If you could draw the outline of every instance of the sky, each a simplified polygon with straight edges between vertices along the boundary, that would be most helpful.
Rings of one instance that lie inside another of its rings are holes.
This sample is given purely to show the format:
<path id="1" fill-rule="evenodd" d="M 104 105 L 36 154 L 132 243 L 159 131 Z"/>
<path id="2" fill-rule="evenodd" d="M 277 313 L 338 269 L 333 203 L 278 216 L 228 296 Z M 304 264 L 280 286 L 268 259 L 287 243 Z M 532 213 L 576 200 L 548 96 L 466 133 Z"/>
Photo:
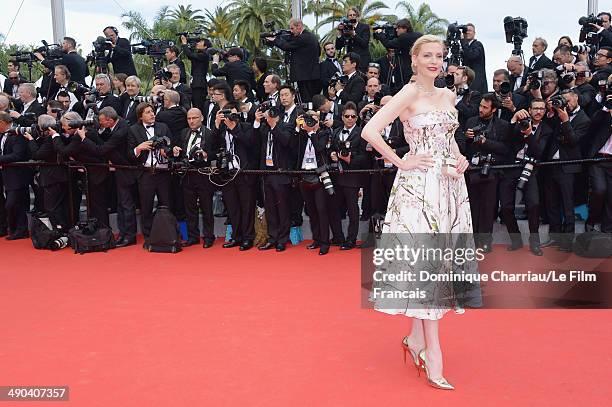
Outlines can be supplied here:
<path id="1" fill-rule="evenodd" d="M 487 76 L 490 84 L 492 73 L 495 69 L 505 68 L 505 62 L 513 49 L 512 44 L 506 44 L 504 34 L 502 21 L 505 16 L 521 16 L 528 20 L 528 35 L 523 46 L 526 58 L 531 57 L 531 43 L 535 37 L 544 37 L 549 43 L 550 47 L 546 54 L 551 57 L 552 50 L 561 35 L 569 35 L 576 44 L 579 32 L 578 17 L 586 15 L 588 0 L 535 1 L 531 0 L 495 1 L 473 0 L 431 0 L 427 2 L 435 13 L 451 22 L 457 21 L 460 25 L 471 21 L 476 27 L 476 38 L 484 44 L 486 54 Z M 121 14 L 127 11 L 139 11 L 150 23 L 158 9 L 164 5 L 191 4 L 193 9 L 212 10 L 220 3 L 214 0 L 182 1 L 171 2 L 167 0 L 64 0 L 65 9 L 66 35 L 74 37 L 85 54 L 91 52 L 91 42 L 95 40 L 105 26 L 112 25 L 118 27 L 122 37 L 128 37 L 129 33 L 121 27 Z M 10 32 L 9 28 L 22 0 L 3 1 L 3 12 L 0 16 L 0 33 L 9 36 L 4 40 L 9 44 L 39 44 L 43 38 L 52 43 L 51 0 L 23 0 L 23 5 Z M 612 0 L 598 0 L 598 11 L 612 11 Z M 381 12 L 395 15 L 396 0 L 385 0 L 390 9 Z M 418 0 L 410 2 L 416 7 L 422 2 Z M 307 24 L 315 25 L 307 20 Z"/>

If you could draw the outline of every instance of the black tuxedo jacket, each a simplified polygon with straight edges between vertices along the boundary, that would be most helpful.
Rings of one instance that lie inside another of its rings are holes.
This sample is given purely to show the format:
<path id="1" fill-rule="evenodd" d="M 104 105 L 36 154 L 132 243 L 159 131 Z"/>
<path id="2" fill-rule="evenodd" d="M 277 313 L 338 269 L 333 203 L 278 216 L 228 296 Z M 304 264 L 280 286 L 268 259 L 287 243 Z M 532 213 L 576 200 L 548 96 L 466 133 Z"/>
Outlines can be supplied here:
<path id="1" fill-rule="evenodd" d="M 515 123 L 512 128 L 512 135 L 510 141 L 512 155 L 516 158 L 517 154 L 521 150 L 527 145 L 525 156 L 533 158 L 539 161 L 543 160 L 546 148 L 553 134 L 553 130 L 545 122 L 541 122 L 533 134 L 526 136 L 521 132 L 519 125 Z"/>
<path id="2" fill-rule="evenodd" d="M 332 76 L 337 73 L 341 73 L 333 62 L 330 58 L 326 58 L 320 62 L 320 77 L 324 92 L 326 91 L 329 86 L 329 83 Z"/>
<path id="3" fill-rule="evenodd" d="M 417 39 L 424 34 L 417 32 L 408 32 L 401 34 L 395 38 L 389 39 L 382 33 L 375 33 L 374 37 L 380 41 L 386 48 L 395 50 L 396 60 L 396 70 L 398 73 L 397 77 L 400 83 L 397 83 L 396 86 L 391 86 L 393 90 L 399 90 L 404 84 L 408 83 L 413 73 L 412 70 L 411 49 Z M 385 75 L 385 79 L 387 79 L 387 75 Z M 383 68 L 381 64 L 381 71 Z"/>
<path id="4" fill-rule="evenodd" d="M 360 60 L 358 69 L 364 71 L 366 70 L 371 58 L 369 50 L 370 32 L 370 26 L 361 22 L 359 22 L 355 28 L 355 37 L 348 37 L 340 36 L 336 38 L 335 46 L 338 51 L 344 47 L 346 47 L 346 52 L 354 52 L 360 55 Z"/>
<path id="5" fill-rule="evenodd" d="M 123 38 L 118 38 L 115 46 L 112 51 L 110 61 L 113 66 L 113 71 L 116 75 L 118 73 L 123 73 L 129 76 L 137 75 L 135 67 L 132 56 L 130 43 L 127 39 Z"/>
<path id="6" fill-rule="evenodd" d="M 170 138 L 175 145 L 181 133 L 184 129 L 188 128 L 187 117 L 185 110 L 179 106 L 175 106 L 168 109 L 164 109 L 156 115 L 156 122 L 162 123 L 166 124 L 171 134 Z"/>
<path id="7" fill-rule="evenodd" d="M 255 94 L 256 92 L 256 99 L 258 102 L 262 102 L 268 99 L 264 89 L 263 82 L 264 82 L 266 77 L 271 74 L 268 72 L 264 72 L 256 81 Z"/>
<path id="8" fill-rule="evenodd" d="M 2 167 L 1 176 L 0 180 L 2 180 L 6 191 L 22 189 L 27 187 L 31 176 L 31 169 L 23 167 L 5 167 L 1 164 L 28 161 L 28 152 L 26 140 L 21 136 L 16 136 L 0 133 L 0 144 L 3 137 L 7 137 L 3 149 L 0 153 L 0 167 Z"/>
<path id="9" fill-rule="evenodd" d="M 331 129 L 323 128 L 311 136 L 303 129 L 298 132 L 295 136 L 296 141 L 291 144 L 291 147 L 293 151 L 293 155 L 296 156 L 296 162 L 294 168 L 296 170 L 301 170 L 302 164 L 309 138 L 311 139 L 315 152 L 317 167 L 328 165 L 331 161 L 329 156 L 329 152 L 327 147 L 331 142 L 333 134 Z"/>
<path id="10" fill-rule="evenodd" d="M 364 79 L 358 70 L 349 80 L 344 89 L 340 94 L 340 103 L 343 105 L 350 101 L 354 102 L 356 105 L 361 101 L 363 96 L 365 92 L 365 86 L 366 84 Z"/>
<path id="11" fill-rule="evenodd" d="M 517 91 L 520 91 L 521 88 L 525 86 L 527 80 L 528 72 L 528 67 L 524 67 L 523 74 L 521 77 L 516 76 L 511 74 L 509 78 L 509 82 L 512 90 L 514 90 L 517 80 L 521 79 L 520 80 L 519 89 L 518 87 Z"/>
<path id="12" fill-rule="evenodd" d="M 291 66 L 290 78 L 291 82 L 316 80 L 320 79 L 319 57 L 320 53 L 320 45 L 315 35 L 307 30 L 303 30 L 301 34 L 297 36 L 277 36 L 273 44 L 282 50 L 291 52 Z"/>
<path id="13" fill-rule="evenodd" d="M 31 154 L 32 160 L 44 161 L 50 163 L 60 164 L 64 162 L 65 158 L 62 154 L 58 154 L 54 148 L 54 144 L 50 136 L 46 136 L 41 138 L 29 141 L 28 142 L 28 148 Z M 63 166 L 41 166 L 39 171 L 40 175 L 40 185 L 43 187 L 51 186 L 57 183 L 67 182 L 68 178 L 67 172 L 67 168 Z M 68 143 L 67 138 L 63 142 Z"/>
<path id="14" fill-rule="evenodd" d="M 89 155 L 98 157 L 117 165 L 131 165 L 128 153 L 128 149 L 127 142 L 129 127 L 128 123 L 124 120 L 120 119 L 105 142 L 99 143 L 97 139 L 97 131 L 93 130 L 87 133 L 87 137 L 82 142 L 82 149 Z M 132 171 L 126 171 L 127 174 L 132 174 Z"/>
<path id="15" fill-rule="evenodd" d="M 71 80 L 77 82 L 81 84 L 85 84 L 85 78 L 88 74 L 87 65 L 85 59 L 76 52 L 71 52 L 64 55 L 60 61 L 56 61 L 44 60 L 41 63 L 45 66 L 53 71 L 55 66 L 60 64 L 66 66 L 70 72 Z"/>
<path id="16" fill-rule="evenodd" d="M 126 120 L 128 125 L 131 125 L 137 123 L 136 108 L 138 104 L 137 101 L 133 101 L 131 108 L 130 107 L 131 98 L 127 93 L 123 93 L 119 98 L 121 103 L 121 111 L 117 113 Z"/>
<path id="17" fill-rule="evenodd" d="M 512 154 L 512 148 L 514 144 L 511 140 L 511 127 L 509 123 L 494 116 L 489 126 L 491 130 L 484 143 L 474 143 L 472 138 L 466 138 L 463 131 L 458 133 L 457 142 L 459 146 L 464 145 L 467 158 L 470 159 L 479 153 L 485 155 L 491 153 L 495 160 L 495 164 L 509 164 L 514 163 L 514 156 Z M 483 123 L 478 115 L 467 120 L 465 127 L 466 130 Z"/>
<path id="18" fill-rule="evenodd" d="M 76 134 L 69 136 L 67 144 L 64 136 L 59 136 L 52 138 L 54 148 L 57 153 L 81 163 L 105 163 L 105 161 L 102 157 L 92 154 L 85 148 L 83 148 L 83 144 L 79 135 L 75 133 Z M 86 166 L 88 175 L 88 182 L 94 185 L 98 185 L 104 182 L 109 175 L 108 168 L 95 166 L 97 167 Z M 93 141 L 97 143 L 101 143 L 101 141 L 96 134 L 92 134 L 90 138 L 93 138 Z"/>
<path id="19" fill-rule="evenodd" d="M 522 109 L 528 109 L 527 101 L 526 97 L 518 93 L 512 93 L 511 95 L 512 101 L 516 109 L 516 111 L 514 112 L 511 111 L 502 106 L 501 105 L 496 114 L 497 117 L 508 122 L 511 120 L 515 112 Z M 501 97 L 500 94 L 496 96 Z"/>
<path id="20" fill-rule="evenodd" d="M 591 118 L 591 129 L 589 133 L 590 137 L 590 149 L 587 156 L 584 158 L 592 158 L 596 156 L 601 148 L 605 145 L 607 141 L 612 135 L 612 122 L 610 113 L 602 110 L 599 110 L 593 114 Z"/>
<path id="21" fill-rule="evenodd" d="M 470 90 L 474 90 L 479 91 L 482 95 L 488 91 L 488 87 L 486 73 L 485 52 L 483 44 L 477 40 L 472 41 L 470 45 L 464 39 L 462 42 L 464 57 L 464 63 L 475 71 L 475 78 L 470 86 Z"/>
<path id="22" fill-rule="evenodd" d="M 368 169 L 370 162 L 370 157 L 366 150 L 366 142 L 361 137 L 361 127 L 355 126 L 344 143 L 340 141 L 340 137 L 343 127 L 335 130 L 332 136 L 331 143 L 332 151 L 339 152 L 343 144 L 347 142 L 350 144 L 348 150 L 351 154 L 351 160 L 349 164 L 339 158 L 339 162 L 343 170 Z M 336 185 L 348 187 L 361 187 L 364 183 L 365 177 L 361 174 L 334 174 L 331 181 Z"/>
<path id="23" fill-rule="evenodd" d="M 178 58 L 168 63 L 168 65 L 172 64 L 177 65 L 180 69 L 180 83 L 185 84 L 186 84 L 186 69 L 184 64 L 180 58 Z"/>
<path id="24" fill-rule="evenodd" d="M 206 166 L 211 166 L 213 160 L 216 160 L 216 154 L 219 149 L 217 142 L 218 141 L 213 135 L 212 131 L 204 126 L 201 126 L 198 130 L 200 133 L 200 141 L 198 144 L 201 150 L 205 152 L 207 156 L 205 163 Z M 181 151 L 179 155 L 180 158 L 188 158 L 189 151 L 188 150 L 188 144 L 192 132 L 190 128 L 185 128 L 180 134 L 175 145 L 181 148 Z M 188 173 L 187 178 L 193 175 L 198 175 L 194 174 Z"/>
<path id="25" fill-rule="evenodd" d="M 256 85 L 253 71 L 245 62 L 238 60 L 239 61 L 225 63 L 221 68 L 215 62 L 211 66 L 211 73 L 216 76 L 224 76 L 231 90 L 233 86 L 236 80 L 243 80 L 250 84 L 251 89 L 255 89 Z"/>
<path id="26" fill-rule="evenodd" d="M 547 160 L 553 160 L 553 157 L 558 150 L 560 160 L 574 160 L 582 158 L 581 147 L 582 140 L 586 139 L 590 126 L 591 122 L 585 112 L 581 109 L 573 120 L 563 123 L 559 119 L 557 115 L 545 119 L 547 124 L 553 128 L 553 137 L 550 138 L 544 158 Z M 583 167 L 579 164 L 574 165 L 565 165 L 561 166 L 563 173 L 580 173 Z"/>
<path id="27" fill-rule="evenodd" d="M 398 118 L 391 123 L 391 129 L 389 137 L 386 141 L 389 146 L 394 149 L 397 155 L 401 158 L 407 153 L 409 152 L 410 148 L 405 138 L 403 124 Z M 384 161 L 375 158 L 381 155 L 374 149 L 369 152 L 371 162 L 373 168 L 380 168 L 384 166 Z"/>
<path id="28" fill-rule="evenodd" d="M 203 123 L 207 128 L 212 129 L 214 126 L 215 118 L 217 113 L 220 109 L 218 105 L 216 105 L 213 101 L 209 100 L 205 100 L 202 113 L 203 117 Z M 212 110 L 209 109 L 212 105 Z M 210 114 L 209 111 L 210 110 Z"/>
<path id="29" fill-rule="evenodd" d="M 260 147 L 259 158 L 260 156 L 259 169 L 266 170 L 288 170 L 292 168 L 292 165 L 290 145 L 293 141 L 293 135 L 294 129 L 288 125 L 279 121 L 272 131 L 266 122 L 262 121 L 258 129 L 254 129 L 255 134 L 255 138 L 259 140 Z M 286 184 L 290 184 L 291 178 L 287 175 L 283 174 L 281 175 L 268 175 L 264 176 L 264 180 L 269 183 Z M 269 136 L 272 147 L 272 152 L 273 166 L 266 166 L 266 156 L 269 145 Z"/>
<path id="30" fill-rule="evenodd" d="M 227 131 L 233 136 L 234 154 L 238 156 L 240 161 L 240 168 L 244 170 L 253 169 L 259 169 L 259 160 L 258 156 L 259 150 L 259 140 L 255 137 L 253 128 L 250 123 L 239 122 L 233 130 L 229 130 L 224 126 L 220 129 L 213 126 L 212 133 L 216 144 L 221 148 L 227 148 L 225 137 Z"/>
<path id="31" fill-rule="evenodd" d="M 127 146 L 128 148 L 127 153 L 128 157 L 132 164 L 143 165 L 149 157 L 150 151 L 144 151 L 137 157 L 135 156 L 134 149 L 143 142 L 148 140 L 149 138 L 146 130 L 142 123 L 137 123 L 129 127 L 127 141 Z M 154 124 L 154 134 L 159 137 L 167 137 L 172 141 L 172 135 L 167 125 L 156 121 Z M 142 174 L 141 172 L 138 176 Z"/>
<path id="32" fill-rule="evenodd" d="M 30 126 L 36 123 L 38 116 L 46 113 L 45 109 L 38 101 L 34 100 L 31 104 L 26 111 L 19 112 L 23 115 L 13 121 L 20 126 Z M 34 113 L 36 116 L 24 115 L 27 113 Z"/>
<path id="33" fill-rule="evenodd" d="M 174 90 L 178 92 L 180 97 L 180 101 L 179 103 L 185 110 L 186 111 L 190 109 L 191 108 L 192 92 L 192 91 L 190 87 L 186 85 L 181 83 L 172 90 Z"/>
<path id="34" fill-rule="evenodd" d="M 550 69 L 554 70 L 556 66 L 553 61 L 550 60 L 546 55 L 542 55 L 535 64 L 533 68 L 530 68 L 531 64 L 535 57 L 533 55 L 529 60 L 527 68 L 529 72 L 532 72 L 540 70 L 544 68 Z"/>
<path id="35" fill-rule="evenodd" d="M 470 91 L 469 93 L 465 94 L 461 100 L 455 106 L 458 111 L 458 120 L 460 125 L 460 129 L 465 130 L 466 123 L 468 119 L 479 115 L 479 106 L 482 96 L 480 92 L 476 91 Z"/>
<path id="36" fill-rule="evenodd" d="M 191 76 L 192 78 L 190 87 L 195 88 L 206 88 L 207 84 L 207 76 L 209 64 L 209 55 L 205 52 L 195 52 L 187 45 L 183 45 L 182 49 L 184 53 L 191 62 Z"/>

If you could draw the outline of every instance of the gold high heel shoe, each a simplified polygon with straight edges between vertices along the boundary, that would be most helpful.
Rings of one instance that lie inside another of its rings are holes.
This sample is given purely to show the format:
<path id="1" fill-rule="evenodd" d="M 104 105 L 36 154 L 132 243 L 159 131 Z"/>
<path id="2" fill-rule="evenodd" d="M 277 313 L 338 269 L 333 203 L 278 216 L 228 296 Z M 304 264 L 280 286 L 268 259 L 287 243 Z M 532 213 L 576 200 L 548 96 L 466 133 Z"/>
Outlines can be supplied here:
<path id="1" fill-rule="evenodd" d="M 403 340 L 401 344 L 404 354 L 404 362 L 406 365 L 407 361 L 406 354 L 408 351 L 411 355 L 417 371 L 417 374 L 420 378 L 420 372 L 423 367 L 420 362 L 417 352 L 410 348 L 408 344 L 408 337 L 406 336 Z"/>
<path id="2" fill-rule="evenodd" d="M 418 356 L 421 364 L 426 373 L 428 382 L 432 387 L 445 390 L 455 390 L 454 386 L 452 385 L 443 377 L 435 379 L 431 379 L 427 366 L 425 358 L 425 350 L 422 350 Z"/>

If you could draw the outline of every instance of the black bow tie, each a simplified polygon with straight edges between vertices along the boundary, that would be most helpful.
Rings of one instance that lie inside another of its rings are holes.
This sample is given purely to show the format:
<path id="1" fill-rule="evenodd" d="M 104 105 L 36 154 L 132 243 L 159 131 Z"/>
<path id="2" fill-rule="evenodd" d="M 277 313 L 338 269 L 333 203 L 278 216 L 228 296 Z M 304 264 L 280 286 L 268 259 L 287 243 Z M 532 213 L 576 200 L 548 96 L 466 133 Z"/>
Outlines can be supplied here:
<path id="1" fill-rule="evenodd" d="M 154 124 L 150 124 L 152 125 L 145 125 L 146 130 L 147 129 L 154 128 Z"/>
<path id="2" fill-rule="evenodd" d="M 349 134 L 349 130 L 345 129 L 343 129 L 342 132 L 342 134 Z"/>
<path id="3" fill-rule="evenodd" d="M 198 136 L 200 135 L 200 131 L 191 131 L 191 135 L 193 136 L 194 135 Z"/>

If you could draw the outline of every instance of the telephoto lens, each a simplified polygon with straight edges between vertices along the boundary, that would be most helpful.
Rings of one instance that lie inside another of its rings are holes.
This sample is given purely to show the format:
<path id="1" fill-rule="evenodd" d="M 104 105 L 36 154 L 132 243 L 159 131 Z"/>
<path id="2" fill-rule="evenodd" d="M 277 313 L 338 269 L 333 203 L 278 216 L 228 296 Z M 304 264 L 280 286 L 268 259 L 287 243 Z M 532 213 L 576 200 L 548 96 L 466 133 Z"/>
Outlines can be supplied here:
<path id="1" fill-rule="evenodd" d="M 323 185 L 325 190 L 329 195 L 333 195 L 334 193 L 334 188 L 329 174 L 326 166 L 323 166 L 316 168 L 316 172 L 319 177 L 319 179 Z"/>
<path id="2" fill-rule="evenodd" d="M 524 189 L 532 174 L 536 160 L 533 158 L 526 156 L 524 160 L 525 164 L 518 181 L 517 185 L 517 189 L 522 190 Z"/>

